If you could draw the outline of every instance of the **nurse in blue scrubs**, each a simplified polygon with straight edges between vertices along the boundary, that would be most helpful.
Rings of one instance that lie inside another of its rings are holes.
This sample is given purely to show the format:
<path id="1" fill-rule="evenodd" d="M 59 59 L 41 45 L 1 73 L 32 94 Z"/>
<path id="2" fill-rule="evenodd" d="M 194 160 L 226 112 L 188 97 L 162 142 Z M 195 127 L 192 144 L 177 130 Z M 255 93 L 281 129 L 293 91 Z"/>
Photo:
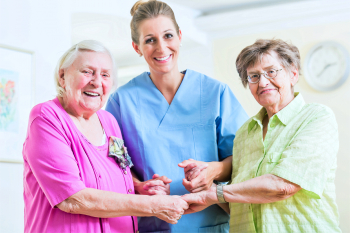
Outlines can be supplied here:
<path id="1" fill-rule="evenodd" d="M 145 72 L 136 77 L 113 93 L 108 100 L 106 110 L 113 114 L 118 122 L 125 140 L 125 144 L 134 164 L 133 172 L 135 189 L 138 193 L 147 194 L 169 194 L 169 186 L 171 195 L 182 195 L 188 193 L 187 189 L 193 192 L 198 192 L 211 186 L 213 180 L 226 181 L 230 180 L 233 142 L 236 130 L 249 118 L 227 85 L 190 69 L 180 72 L 178 68 L 178 58 L 182 35 L 177 24 L 172 9 L 165 3 L 158 1 L 138 1 L 132 8 L 131 13 L 133 17 L 131 22 L 132 42 L 133 47 L 138 54 L 144 57 L 149 66 L 150 72 Z M 175 226 L 154 217 L 143 217 L 139 219 L 139 232 L 228 232 L 229 226 L 229 216 L 219 205 L 214 205 L 200 212 L 183 216 Z"/>

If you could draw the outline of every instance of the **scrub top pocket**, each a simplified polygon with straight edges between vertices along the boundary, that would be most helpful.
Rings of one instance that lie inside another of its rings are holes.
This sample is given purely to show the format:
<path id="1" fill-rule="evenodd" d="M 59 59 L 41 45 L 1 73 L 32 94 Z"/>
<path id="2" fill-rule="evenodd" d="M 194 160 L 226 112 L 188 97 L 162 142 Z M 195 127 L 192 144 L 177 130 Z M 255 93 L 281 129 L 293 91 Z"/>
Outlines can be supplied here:
<path id="1" fill-rule="evenodd" d="M 206 162 L 219 161 L 217 144 L 216 131 L 216 125 L 212 125 L 199 126 L 192 128 L 194 144 L 195 155 L 194 159 Z"/>

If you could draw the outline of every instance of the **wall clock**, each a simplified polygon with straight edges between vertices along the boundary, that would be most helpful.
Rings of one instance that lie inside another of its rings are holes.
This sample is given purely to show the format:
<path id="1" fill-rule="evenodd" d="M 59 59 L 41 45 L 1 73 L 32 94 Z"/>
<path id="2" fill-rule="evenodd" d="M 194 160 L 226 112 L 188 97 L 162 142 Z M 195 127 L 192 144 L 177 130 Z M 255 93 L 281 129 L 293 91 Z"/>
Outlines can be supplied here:
<path id="1" fill-rule="evenodd" d="M 326 41 L 315 45 L 308 53 L 305 60 L 304 68 L 305 74 L 305 78 L 308 84 L 313 88 L 319 91 L 330 91 L 335 89 L 339 87 L 346 81 L 349 76 L 350 66 L 350 57 L 348 52 L 345 47 L 340 44 L 336 42 L 330 41 Z"/>

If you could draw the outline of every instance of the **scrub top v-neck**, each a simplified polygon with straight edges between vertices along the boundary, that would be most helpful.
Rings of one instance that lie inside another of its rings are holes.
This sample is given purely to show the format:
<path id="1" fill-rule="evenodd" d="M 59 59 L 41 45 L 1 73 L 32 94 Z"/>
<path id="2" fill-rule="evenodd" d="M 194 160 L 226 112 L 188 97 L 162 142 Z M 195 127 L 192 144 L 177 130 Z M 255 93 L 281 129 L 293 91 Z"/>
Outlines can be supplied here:
<path id="1" fill-rule="evenodd" d="M 185 75 L 170 105 L 149 77 L 149 73 L 145 72 L 133 79 L 113 93 L 108 100 L 106 110 L 110 112 L 117 120 L 121 129 L 127 147 L 135 166 L 134 171 L 142 181 L 152 179 L 153 174 L 165 175 L 171 179 L 170 189 L 171 195 L 182 195 L 188 192 L 181 183 L 184 176 L 183 168 L 178 167 L 178 163 L 190 158 L 197 160 L 209 162 L 214 161 L 221 161 L 232 154 L 233 141 L 236 132 L 248 118 L 244 110 L 227 85 L 197 72 L 190 70 L 186 70 Z M 169 224 L 155 217 L 145 217 L 139 218 L 139 232 L 228 232 L 229 215 L 218 206 L 214 205 L 202 211 L 188 215 L 184 215 L 176 225 Z"/>

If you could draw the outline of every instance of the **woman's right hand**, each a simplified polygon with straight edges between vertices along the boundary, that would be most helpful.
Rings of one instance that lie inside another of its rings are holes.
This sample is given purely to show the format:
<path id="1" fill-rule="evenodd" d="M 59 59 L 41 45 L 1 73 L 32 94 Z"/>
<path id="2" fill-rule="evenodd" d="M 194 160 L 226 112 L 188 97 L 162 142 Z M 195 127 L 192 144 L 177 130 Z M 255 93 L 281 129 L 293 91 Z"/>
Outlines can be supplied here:
<path id="1" fill-rule="evenodd" d="M 162 220 L 172 224 L 176 224 L 181 217 L 189 207 L 188 203 L 185 201 L 179 196 L 166 196 L 162 195 L 164 196 L 152 196 L 152 198 L 154 198 L 152 202 L 154 216 Z"/>
<path id="2" fill-rule="evenodd" d="M 152 178 L 152 179 L 142 182 L 134 182 L 134 186 L 136 191 L 138 194 L 147 195 L 170 195 L 170 183 L 173 181 L 165 176 L 161 176 L 161 178 L 158 174 L 154 174 Z"/>

